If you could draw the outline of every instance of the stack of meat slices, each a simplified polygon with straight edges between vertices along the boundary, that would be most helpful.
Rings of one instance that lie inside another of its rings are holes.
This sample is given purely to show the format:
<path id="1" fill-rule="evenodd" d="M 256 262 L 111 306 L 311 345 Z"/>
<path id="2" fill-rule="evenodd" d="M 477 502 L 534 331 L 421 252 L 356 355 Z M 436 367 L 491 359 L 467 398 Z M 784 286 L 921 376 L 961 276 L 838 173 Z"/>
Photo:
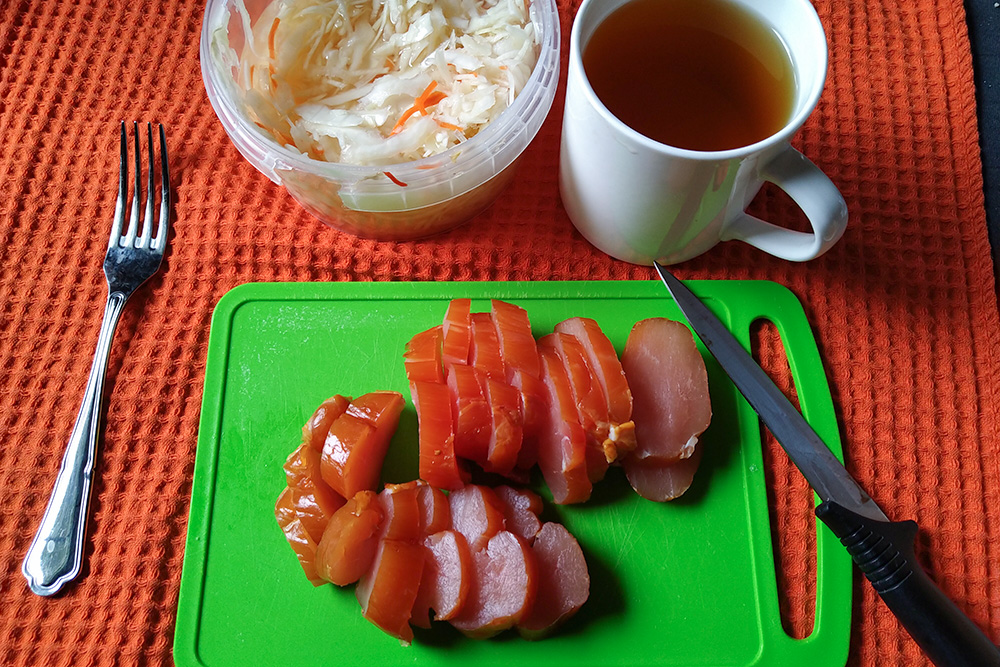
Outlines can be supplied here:
<path id="1" fill-rule="evenodd" d="M 628 337 L 621 361 L 632 391 L 637 447 L 622 463 L 631 485 L 644 498 L 661 502 L 677 498 L 690 487 L 702 457 L 702 446 L 699 437 L 710 424 L 712 414 L 706 367 L 689 329 L 681 323 L 663 318 L 652 318 L 636 322 Z"/>
<path id="2" fill-rule="evenodd" d="M 316 562 L 319 579 L 343 586 L 357 581 L 356 593 L 364 617 L 386 632 L 408 644 L 413 638 L 412 626 L 429 628 L 432 620 L 447 621 L 469 637 L 486 638 L 515 626 L 525 638 L 542 637 L 575 613 L 589 596 L 589 573 L 579 544 L 561 524 L 540 522 L 541 499 L 533 493 L 504 486 L 495 489 L 470 484 L 447 495 L 422 481 L 386 486 L 383 492 L 361 491 L 333 515 L 319 543 Z"/>
<path id="3" fill-rule="evenodd" d="M 376 488 L 384 459 L 404 405 L 404 399 L 398 392 L 378 391 L 353 399 L 336 394 L 321 404 L 304 426 L 302 443 L 287 459 L 284 466 L 287 486 L 280 494 L 275 507 L 276 518 L 310 581 L 315 585 L 323 583 L 316 570 L 316 550 L 331 517 L 360 490 Z"/>
<path id="4" fill-rule="evenodd" d="M 641 496 L 659 501 L 677 498 L 690 486 L 702 454 L 697 440 L 712 418 L 706 371 L 690 331 L 683 324 L 662 318 L 645 319 L 632 329 L 621 361 L 609 339 L 593 319 L 577 317 L 559 323 L 553 332 L 535 340 L 526 311 L 513 304 L 493 299 L 489 313 L 472 313 L 470 299 L 451 300 L 442 324 L 414 336 L 405 347 L 404 363 L 418 417 L 420 477 L 438 488 L 457 490 L 469 482 L 471 465 L 522 483 L 537 463 L 557 505 L 584 502 L 612 464 L 622 464 L 632 485 Z"/>
<path id="5" fill-rule="evenodd" d="M 593 483 L 602 479 L 609 465 L 633 449 L 636 443 L 631 419 L 632 399 L 625 376 L 612 344 L 593 320 L 577 318 L 561 323 L 554 332 L 535 341 L 527 313 L 517 305 L 493 299 L 489 313 L 472 313 L 470 299 L 451 300 L 442 325 L 414 335 L 405 348 L 404 363 L 418 417 L 420 477 L 433 485 L 450 490 L 461 489 L 470 479 L 470 465 L 518 481 L 526 481 L 531 468 L 538 464 L 557 504 L 577 503 L 589 499 Z"/>

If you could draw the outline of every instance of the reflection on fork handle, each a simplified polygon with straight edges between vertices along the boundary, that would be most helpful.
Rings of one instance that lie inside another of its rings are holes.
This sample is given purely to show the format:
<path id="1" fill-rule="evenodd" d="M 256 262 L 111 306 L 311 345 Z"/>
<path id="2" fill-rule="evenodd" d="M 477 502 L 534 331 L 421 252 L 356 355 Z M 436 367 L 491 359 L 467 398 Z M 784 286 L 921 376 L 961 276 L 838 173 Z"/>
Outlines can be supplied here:
<path id="1" fill-rule="evenodd" d="M 106 372 L 113 335 L 127 298 L 122 292 L 111 292 L 109 296 L 85 393 L 59 472 L 42 521 L 22 564 L 22 571 L 32 591 L 39 595 L 47 596 L 55 594 L 68 582 L 76 578 L 82 569 L 83 551 L 99 432 L 102 399 Z"/>

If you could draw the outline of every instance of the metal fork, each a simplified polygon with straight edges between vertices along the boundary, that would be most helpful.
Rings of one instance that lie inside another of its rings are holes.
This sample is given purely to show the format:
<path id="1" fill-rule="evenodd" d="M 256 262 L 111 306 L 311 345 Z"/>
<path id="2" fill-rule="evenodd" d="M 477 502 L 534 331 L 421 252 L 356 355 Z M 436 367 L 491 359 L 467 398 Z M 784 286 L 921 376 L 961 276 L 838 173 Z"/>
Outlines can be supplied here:
<path id="1" fill-rule="evenodd" d="M 164 128 L 159 124 L 160 162 L 160 188 L 159 215 L 154 237 L 154 148 L 152 125 L 147 123 L 149 165 L 143 220 L 139 222 L 139 204 L 141 189 L 141 152 L 139 125 L 134 122 L 134 183 L 128 225 L 124 229 L 128 187 L 128 134 L 124 121 L 121 126 L 120 168 L 119 189 L 114 221 L 103 267 L 107 279 L 109 294 L 96 349 L 83 400 L 50 498 L 40 526 L 22 564 L 22 571 L 32 591 L 43 596 L 52 595 L 78 576 L 82 567 L 84 543 L 100 423 L 100 414 L 107 364 L 115 328 L 128 298 L 159 269 L 167 242 L 170 208 L 169 172 Z"/>

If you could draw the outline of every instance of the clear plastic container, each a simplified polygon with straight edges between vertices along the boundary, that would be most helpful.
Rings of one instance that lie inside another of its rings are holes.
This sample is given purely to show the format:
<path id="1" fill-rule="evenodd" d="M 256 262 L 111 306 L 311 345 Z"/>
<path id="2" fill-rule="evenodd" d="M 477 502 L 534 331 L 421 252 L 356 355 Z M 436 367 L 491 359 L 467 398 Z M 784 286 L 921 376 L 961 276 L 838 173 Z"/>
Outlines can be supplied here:
<path id="1" fill-rule="evenodd" d="M 202 73 L 208 96 L 230 139 L 246 159 L 271 180 L 283 186 L 310 213 L 332 227 L 364 237 L 391 240 L 419 238 L 453 228 L 487 208 L 513 179 L 517 160 L 538 131 L 550 109 L 558 83 L 560 31 L 556 0 L 530 0 L 529 12 L 540 34 L 540 50 L 533 72 L 513 103 L 474 137 L 442 153 L 418 160 L 391 165 L 361 166 L 320 161 L 285 148 L 243 114 L 239 101 L 242 97 L 231 66 L 213 45 L 217 31 L 226 31 L 229 45 L 239 54 L 244 42 L 243 26 L 232 10 L 232 0 L 208 0 L 202 31 L 200 49 Z M 257 3 L 259 9 L 267 5 L 266 1 Z"/>

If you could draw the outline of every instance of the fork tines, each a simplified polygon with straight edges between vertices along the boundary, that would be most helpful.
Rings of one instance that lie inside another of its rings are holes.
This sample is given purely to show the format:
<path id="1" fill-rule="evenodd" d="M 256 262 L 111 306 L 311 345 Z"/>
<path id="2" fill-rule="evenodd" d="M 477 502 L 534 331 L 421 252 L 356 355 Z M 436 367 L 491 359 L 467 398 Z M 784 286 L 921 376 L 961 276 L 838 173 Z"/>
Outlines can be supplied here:
<path id="1" fill-rule="evenodd" d="M 125 227 L 125 210 L 128 199 L 128 134 L 124 120 L 121 125 L 120 169 L 119 190 L 114 222 L 109 240 L 109 248 L 116 246 L 150 250 L 162 253 L 165 246 L 168 231 L 170 203 L 169 172 L 164 125 L 159 124 L 160 164 L 159 185 L 160 193 L 158 222 L 153 236 L 154 192 L 156 188 L 153 133 L 151 123 L 147 123 L 148 175 L 146 181 L 145 203 L 141 224 L 139 218 L 139 203 L 142 193 L 140 133 L 138 123 L 133 122 L 134 145 L 134 182 L 127 227 Z"/>

